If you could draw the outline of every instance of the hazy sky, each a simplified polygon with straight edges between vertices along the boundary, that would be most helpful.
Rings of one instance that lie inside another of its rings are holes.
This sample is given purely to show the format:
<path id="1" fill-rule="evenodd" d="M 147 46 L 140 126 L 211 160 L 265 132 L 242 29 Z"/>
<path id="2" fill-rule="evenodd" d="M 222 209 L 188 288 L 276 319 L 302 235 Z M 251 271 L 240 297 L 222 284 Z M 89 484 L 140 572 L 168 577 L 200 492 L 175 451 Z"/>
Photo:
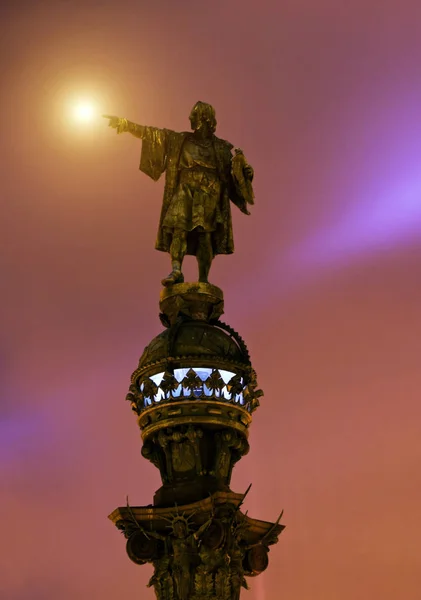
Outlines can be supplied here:
<path id="1" fill-rule="evenodd" d="M 265 396 L 252 424 L 251 451 L 236 467 L 231 488 L 241 492 L 254 483 L 244 507 L 256 518 L 273 520 L 283 507 L 285 530 L 270 554 L 270 566 L 241 597 L 250 600 L 418 600 L 421 596 L 421 407 L 421 5 L 418 0 L 252 0 L 54 1 L 16 0 L 0 7 L 1 304 L 0 509 L 0 598 L 6 600 L 66 600 L 155 598 L 145 587 L 152 568 L 135 566 L 126 556 L 124 540 L 106 516 L 129 497 L 132 505 L 148 505 L 160 483 L 157 470 L 140 456 L 139 430 L 125 398 L 130 376 L 146 344 L 162 330 L 157 316 L 160 280 L 169 270 L 168 256 L 153 249 L 163 188 L 139 172 L 140 141 L 127 135 L 117 137 L 100 118 L 83 127 L 72 118 L 72 108 L 79 98 L 93 99 L 97 109 L 145 124 L 186 130 L 191 107 L 199 99 L 215 105 L 219 135 L 242 148 L 255 170 L 256 203 L 249 218 L 233 207 L 236 254 L 216 258 L 210 279 L 225 292 L 225 318 L 247 341 Z M 194 260 L 186 261 L 187 277 L 196 276 Z"/>

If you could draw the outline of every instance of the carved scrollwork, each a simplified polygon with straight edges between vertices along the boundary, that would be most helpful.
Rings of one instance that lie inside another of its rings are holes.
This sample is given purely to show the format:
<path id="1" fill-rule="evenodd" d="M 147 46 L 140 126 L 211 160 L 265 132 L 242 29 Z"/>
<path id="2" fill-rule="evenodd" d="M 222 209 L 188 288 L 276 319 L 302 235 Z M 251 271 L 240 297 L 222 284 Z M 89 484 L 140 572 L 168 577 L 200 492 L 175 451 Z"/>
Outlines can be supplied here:
<path id="1" fill-rule="evenodd" d="M 131 408 L 135 413 L 139 415 L 140 411 L 138 405 L 138 397 L 132 393 L 129 392 L 126 396 L 126 401 L 130 402 Z"/>
<path id="2" fill-rule="evenodd" d="M 255 370 L 251 369 L 248 373 L 231 373 L 217 368 L 199 367 L 192 367 L 187 370 L 183 369 L 167 370 L 161 373 L 137 379 L 130 387 L 126 399 L 130 402 L 132 410 L 139 415 L 149 407 L 160 403 L 175 402 L 188 399 L 207 400 L 213 399 L 219 402 L 226 402 L 241 406 L 250 413 L 254 412 L 259 405 L 259 399 L 263 394 L 262 390 L 258 389 Z"/>
<path id="3" fill-rule="evenodd" d="M 245 386 L 243 394 L 244 394 L 244 399 L 249 409 L 249 412 L 252 413 L 260 406 L 259 398 L 263 396 L 264 394 L 262 390 L 257 388 L 257 378 L 256 373 L 253 368 L 250 373 L 249 380 L 248 384 Z"/>
<path id="4" fill-rule="evenodd" d="M 126 544 L 126 550 L 130 559 L 137 564 L 144 564 L 150 561 L 158 555 L 158 540 L 148 535 L 142 530 L 139 529 L 133 532 L 129 537 Z"/>
<path id="5" fill-rule="evenodd" d="M 220 374 L 219 370 L 213 369 L 211 375 L 206 379 L 206 385 L 211 392 L 217 397 L 220 397 L 223 389 L 225 387 L 225 383 Z"/>
<path id="6" fill-rule="evenodd" d="M 182 381 L 182 387 L 184 391 L 184 395 L 190 397 L 199 397 L 203 395 L 203 381 L 194 370 L 190 368 L 185 376 Z"/>
<path id="7" fill-rule="evenodd" d="M 152 400 L 157 394 L 158 390 L 158 386 L 156 384 L 152 379 L 148 377 L 142 381 L 141 392 L 144 398 L 148 398 Z"/>
<path id="8" fill-rule="evenodd" d="M 173 393 L 179 388 L 180 384 L 174 376 L 174 374 L 168 371 L 164 371 L 164 375 L 159 387 L 161 388 L 164 393 L 165 399 L 169 399 L 173 397 Z"/>
<path id="9" fill-rule="evenodd" d="M 260 522 L 256 530 L 253 520 L 239 510 L 247 494 L 248 489 L 240 502 L 235 504 L 216 502 L 212 499 L 203 511 L 203 501 L 189 507 L 188 511 L 181 512 L 175 507 L 151 520 L 149 512 L 139 520 L 139 508 L 133 509 L 127 504 L 123 518 L 116 521 L 116 525 L 125 533 L 127 540 L 126 547 L 129 557 L 137 564 L 153 563 L 154 573 L 147 586 L 154 588 L 158 600 L 239 600 L 242 587 L 248 589 L 246 578 L 258 575 L 268 567 L 268 545 L 276 542 L 277 536 L 283 528 L 279 523 L 282 513 L 274 524 Z M 261 527 L 264 523 L 267 534 L 261 534 Z M 176 432 L 166 432 L 170 435 Z"/>
<path id="10" fill-rule="evenodd" d="M 231 398 L 235 398 L 239 395 L 243 393 L 244 387 L 243 379 L 240 374 L 235 374 L 230 380 L 227 385 L 227 389 L 230 394 L 231 394 Z"/>
<path id="11" fill-rule="evenodd" d="M 148 458 L 152 461 L 153 457 L 157 461 L 157 465 L 160 469 L 164 482 L 172 482 L 175 478 L 188 472 L 194 470 L 196 475 L 203 475 L 203 470 L 199 443 L 203 436 L 202 429 L 190 425 L 187 427 L 181 428 L 170 428 L 160 430 L 156 436 L 153 443 L 145 444 L 143 448 L 147 447 Z M 165 467 L 160 462 L 159 455 L 155 448 L 161 448 L 165 459 Z"/>
<path id="12" fill-rule="evenodd" d="M 249 576 L 255 576 L 263 572 L 268 566 L 269 561 L 268 556 L 268 549 L 262 544 L 257 544 L 248 549 L 245 555 L 244 564 L 246 571 Z"/>

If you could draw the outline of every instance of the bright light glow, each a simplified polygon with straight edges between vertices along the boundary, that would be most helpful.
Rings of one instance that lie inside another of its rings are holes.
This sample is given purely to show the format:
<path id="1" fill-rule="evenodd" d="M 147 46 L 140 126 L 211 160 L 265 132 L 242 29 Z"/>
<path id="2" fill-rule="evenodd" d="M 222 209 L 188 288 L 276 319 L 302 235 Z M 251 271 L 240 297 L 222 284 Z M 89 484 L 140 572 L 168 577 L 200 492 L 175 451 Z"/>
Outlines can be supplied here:
<path id="1" fill-rule="evenodd" d="M 81 122 L 88 122 L 92 121 L 95 115 L 95 110 L 93 104 L 86 101 L 77 104 L 74 108 L 74 115 L 77 120 Z"/>

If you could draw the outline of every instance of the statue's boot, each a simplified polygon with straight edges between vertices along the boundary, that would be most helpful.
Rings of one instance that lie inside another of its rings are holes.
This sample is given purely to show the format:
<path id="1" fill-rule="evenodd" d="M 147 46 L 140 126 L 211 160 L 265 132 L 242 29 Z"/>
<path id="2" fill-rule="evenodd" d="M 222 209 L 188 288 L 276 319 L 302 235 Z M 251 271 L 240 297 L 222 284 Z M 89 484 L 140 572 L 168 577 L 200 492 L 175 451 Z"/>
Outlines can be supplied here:
<path id="1" fill-rule="evenodd" d="M 173 285 L 177 283 L 183 283 L 184 281 L 184 276 L 181 271 L 181 267 L 180 263 L 174 262 L 173 265 L 173 269 L 171 273 L 165 278 L 161 281 L 162 285 L 164 286 L 168 286 Z"/>
<path id="2" fill-rule="evenodd" d="M 199 282 L 204 283 L 209 283 L 208 279 L 211 263 L 210 259 L 209 261 L 200 261 L 199 264 Z"/>
<path id="3" fill-rule="evenodd" d="M 208 278 L 211 265 L 213 258 L 213 254 L 211 236 L 209 233 L 199 235 L 199 244 L 197 254 L 196 256 L 198 264 L 199 276 L 199 282 L 204 283 L 209 283 Z"/>

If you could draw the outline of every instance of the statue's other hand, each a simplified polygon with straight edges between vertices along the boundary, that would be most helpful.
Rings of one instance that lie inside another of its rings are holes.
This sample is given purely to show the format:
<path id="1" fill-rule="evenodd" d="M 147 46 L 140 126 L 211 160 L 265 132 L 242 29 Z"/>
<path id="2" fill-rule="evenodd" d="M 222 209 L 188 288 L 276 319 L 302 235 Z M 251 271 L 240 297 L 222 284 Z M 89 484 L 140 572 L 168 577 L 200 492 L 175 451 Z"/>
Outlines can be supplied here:
<path id="1" fill-rule="evenodd" d="M 254 171 L 251 165 L 246 165 L 244 168 L 244 174 L 251 182 L 253 179 L 254 175 Z"/>
<path id="2" fill-rule="evenodd" d="M 117 133 L 121 133 L 125 131 L 126 129 L 127 121 L 126 119 L 115 116 L 109 115 L 102 115 L 104 119 L 105 118 L 109 120 L 108 126 L 113 128 L 117 130 Z"/>

